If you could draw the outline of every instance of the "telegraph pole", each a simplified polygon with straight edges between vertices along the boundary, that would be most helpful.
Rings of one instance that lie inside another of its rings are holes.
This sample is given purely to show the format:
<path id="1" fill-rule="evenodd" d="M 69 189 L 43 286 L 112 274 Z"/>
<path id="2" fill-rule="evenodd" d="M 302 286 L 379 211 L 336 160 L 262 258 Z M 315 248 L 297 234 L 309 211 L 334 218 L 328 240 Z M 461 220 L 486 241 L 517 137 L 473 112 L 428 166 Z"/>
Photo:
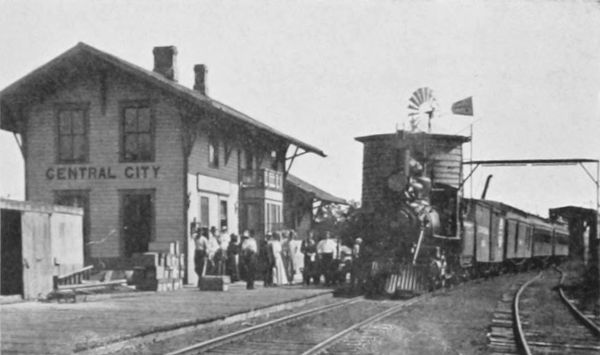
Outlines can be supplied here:
<path id="1" fill-rule="evenodd" d="M 597 299 L 594 312 L 596 316 L 600 316 L 600 161 L 596 161 L 596 177 L 595 181 L 596 191 L 596 212 L 595 216 L 596 222 L 596 254 L 597 288 Z"/>

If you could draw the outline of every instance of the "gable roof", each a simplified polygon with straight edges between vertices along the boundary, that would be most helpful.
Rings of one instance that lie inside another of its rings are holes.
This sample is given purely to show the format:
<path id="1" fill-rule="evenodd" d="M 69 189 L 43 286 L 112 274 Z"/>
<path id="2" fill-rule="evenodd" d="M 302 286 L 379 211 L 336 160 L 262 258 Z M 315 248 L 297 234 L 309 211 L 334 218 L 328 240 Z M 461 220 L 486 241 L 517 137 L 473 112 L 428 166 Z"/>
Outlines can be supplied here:
<path id="1" fill-rule="evenodd" d="M 308 152 L 312 152 L 324 157 L 326 156 L 324 152 L 318 148 L 279 131 L 237 110 L 194 90 L 170 80 L 158 73 L 145 69 L 108 53 L 104 52 L 80 41 L 77 45 L 13 83 L 0 92 L 0 100 L 36 89 L 36 83 L 48 79 L 48 74 L 68 61 L 80 57 L 84 60 L 87 56 L 118 68 L 187 102 L 193 105 L 223 113 L 242 123 L 269 134 L 285 140 Z M 0 128 L 14 131 L 14 127 L 3 118 L 4 114 L 0 114 Z"/>
<path id="2" fill-rule="evenodd" d="M 295 176 L 290 174 L 288 174 L 286 179 L 286 183 L 289 183 L 298 188 L 308 193 L 313 194 L 316 199 L 326 202 L 334 203 L 339 204 L 348 205 L 348 202 L 344 199 L 335 196 Z"/>

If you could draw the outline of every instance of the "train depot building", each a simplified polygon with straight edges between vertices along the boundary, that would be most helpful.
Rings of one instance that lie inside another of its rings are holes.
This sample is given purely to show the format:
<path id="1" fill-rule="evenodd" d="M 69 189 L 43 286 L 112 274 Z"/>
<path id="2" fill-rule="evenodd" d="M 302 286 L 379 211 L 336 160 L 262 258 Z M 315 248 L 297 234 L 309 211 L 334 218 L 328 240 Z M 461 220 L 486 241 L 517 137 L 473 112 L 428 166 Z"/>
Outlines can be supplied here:
<path id="1" fill-rule="evenodd" d="M 119 265 L 137 254 L 147 252 L 154 246 L 176 242 L 185 260 L 181 266 L 188 284 L 197 282 L 193 269 L 193 244 L 190 235 L 191 227 L 200 226 L 228 227 L 229 234 L 252 228 L 260 238 L 265 232 L 283 228 L 283 191 L 287 165 L 298 156 L 309 152 L 325 157 L 321 150 L 272 128 L 207 96 L 205 65 L 196 65 L 189 75 L 195 75 L 194 89 L 177 84 L 176 47 L 154 47 L 154 71 L 149 71 L 83 43 L 79 44 L 4 89 L 0 94 L 1 128 L 16 133 L 25 160 L 26 200 L 80 207 L 84 210 L 84 264 Z"/>

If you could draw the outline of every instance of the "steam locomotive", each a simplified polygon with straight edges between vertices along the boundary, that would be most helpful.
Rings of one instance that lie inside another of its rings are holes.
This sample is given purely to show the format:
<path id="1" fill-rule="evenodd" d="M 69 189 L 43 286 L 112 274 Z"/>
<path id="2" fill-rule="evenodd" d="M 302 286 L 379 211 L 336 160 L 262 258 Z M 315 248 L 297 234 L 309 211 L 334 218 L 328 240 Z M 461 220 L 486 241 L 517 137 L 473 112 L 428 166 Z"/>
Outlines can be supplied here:
<path id="1" fill-rule="evenodd" d="M 385 293 L 421 293 L 449 282 L 498 273 L 504 270 L 518 270 L 562 260 L 569 255 L 569 232 L 566 224 L 540 217 L 500 202 L 478 199 L 462 198 L 462 145 L 470 139 L 462 136 L 399 131 L 394 134 L 384 134 L 357 138 L 364 146 L 363 171 L 363 213 L 371 222 L 373 232 L 370 239 L 370 280 L 378 280 Z"/>

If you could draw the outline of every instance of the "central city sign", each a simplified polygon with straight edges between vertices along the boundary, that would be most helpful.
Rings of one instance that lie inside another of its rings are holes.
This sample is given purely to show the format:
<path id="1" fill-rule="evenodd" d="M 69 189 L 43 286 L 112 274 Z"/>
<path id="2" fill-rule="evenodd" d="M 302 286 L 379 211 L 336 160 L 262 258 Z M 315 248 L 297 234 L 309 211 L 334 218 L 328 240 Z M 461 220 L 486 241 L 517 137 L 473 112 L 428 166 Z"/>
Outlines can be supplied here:
<path id="1" fill-rule="evenodd" d="M 68 167 L 51 167 L 46 170 L 46 178 L 49 180 L 87 180 L 110 179 L 124 178 L 129 179 L 138 179 L 157 178 L 160 166 L 140 165 L 142 166 L 125 166 L 121 169 L 117 169 L 113 170 L 113 167 L 98 167 L 90 166 Z"/>

